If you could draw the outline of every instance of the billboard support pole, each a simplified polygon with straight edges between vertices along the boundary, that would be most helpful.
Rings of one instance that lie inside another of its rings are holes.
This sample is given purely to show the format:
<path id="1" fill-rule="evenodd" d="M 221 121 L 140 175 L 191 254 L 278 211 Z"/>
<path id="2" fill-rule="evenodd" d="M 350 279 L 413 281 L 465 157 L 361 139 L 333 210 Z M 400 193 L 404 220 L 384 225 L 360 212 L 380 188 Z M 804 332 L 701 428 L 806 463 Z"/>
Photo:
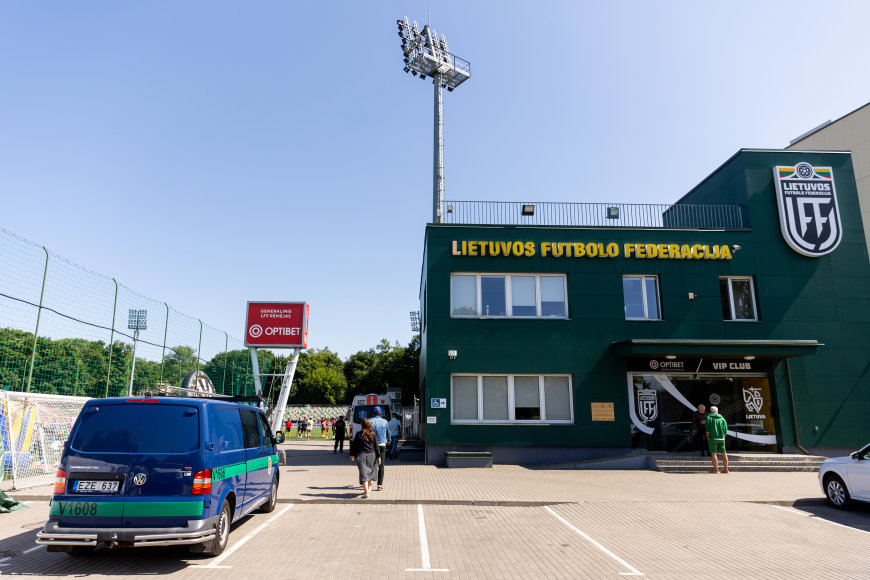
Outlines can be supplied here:
<path id="1" fill-rule="evenodd" d="M 262 388 L 260 374 L 259 364 L 257 354 L 258 349 L 254 347 L 250 347 L 251 358 L 252 362 L 252 368 L 255 391 L 255 395 L 262 397 Z"/>
<path id="2" fill-rule="evenodd" d="M 278 399 L 273 416 L 272 425 L 272 432 L 275 433 L 283 429 L 283 416 L 285 412 L 287 401 L 290 393 L 292 381 L 294 376 L 300 354 L 302 349 L 295 347 L 292 358 L 287 364 L 284 371 L 281 390 Z"/>

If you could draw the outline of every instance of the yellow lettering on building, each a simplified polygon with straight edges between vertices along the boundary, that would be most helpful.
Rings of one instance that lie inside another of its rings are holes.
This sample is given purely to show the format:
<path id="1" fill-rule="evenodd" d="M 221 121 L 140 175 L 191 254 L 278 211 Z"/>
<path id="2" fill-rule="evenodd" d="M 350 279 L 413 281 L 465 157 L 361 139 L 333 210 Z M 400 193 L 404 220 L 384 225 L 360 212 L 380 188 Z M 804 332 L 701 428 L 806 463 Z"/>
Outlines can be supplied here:
<path id="1" fill-rule="evenodd" d="M 609 257 L 616 258 L 619 254 L 619 245 L 611 242 L 607 246 L 607 253 Z"/>
<path id="2" fill-rule="evenodd" d="M 552 246 L 551 242 L 542 242 L 541 245 L 541 256 L 544 257 L 548 256 L 551 250 L 551 246 Z"/>
<path id="3" fill-rule="evenodd" d="M 726 259 L 730 260 L 732 259 L 732 255 L 730 249 L 727 245 L 722 245 L 720 251 L 720 255 L 721 259 Z"/>
<path id="4" fill-rule="evenodd" d="M 626 258 L 630 258 L 635 249 L 635 244 L 630 243 L 626 243 L 624 244 L 625 256 Z"/>
<path id="5" fill-rule="evenodd" d="M 452 255 L 456 256 L 457 255 L 462 255 L 457 246 L 457 241 L 453 240 L 455 241 L 452 241 Z"/>
<path id="6" fill-rule="evenodd" d="M 524 252 L 524 243 L 520 241 L 515 241 L 512 245 L 512 254 L 517 257 L 523 256 Z"/>
<path id="7" fill-rule="evenodd" d="M 699 244 L 695 244 L 691 246 L 691 251 L 693 259 L 698 259 L 705 258 L 703 251 L 703 247 Z"/>

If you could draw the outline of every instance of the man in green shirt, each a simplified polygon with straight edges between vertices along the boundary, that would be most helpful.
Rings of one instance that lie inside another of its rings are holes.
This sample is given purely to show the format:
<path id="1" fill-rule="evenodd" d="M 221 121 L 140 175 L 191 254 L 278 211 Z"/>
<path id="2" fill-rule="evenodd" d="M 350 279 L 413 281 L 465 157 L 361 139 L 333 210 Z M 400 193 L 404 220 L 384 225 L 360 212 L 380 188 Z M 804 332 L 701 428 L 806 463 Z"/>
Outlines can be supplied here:
<path id="1" fill-rule="evenodd" d="M 717 406 L 711 406 L 710 412 L 707 416 L 705 425 L 708 444 L 713 466 L 710 473 L 719 473 L 717 453 L 721 453 L 723 458 L 723 468 L 721 473 L 729 473 L 728 464 L 728 459 L 725 447 L 725 438 L 727 431 L 727 423 L 723 416 L 719 414 Z"/>

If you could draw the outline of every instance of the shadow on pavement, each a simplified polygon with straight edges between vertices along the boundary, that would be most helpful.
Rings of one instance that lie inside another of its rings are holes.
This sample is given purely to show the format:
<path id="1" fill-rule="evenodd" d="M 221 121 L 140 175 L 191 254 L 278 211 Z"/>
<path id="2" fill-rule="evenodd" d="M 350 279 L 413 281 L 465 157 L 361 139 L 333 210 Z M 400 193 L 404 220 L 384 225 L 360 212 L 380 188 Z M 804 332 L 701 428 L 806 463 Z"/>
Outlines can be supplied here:
<path id="1" fill-rule="evenodd" d="M 130 547 L 115 549 L 100 547 L 91 554 L 84 556 L 72 556 L 66 553 L 50 553 L 43 547 L 37 547 L 34 541 L 37 528 L 5 539 L 0 542 L 0 552 L 5 560 L 0 571 L 2 575 L 62 576 L 87 576 L 162 575 L 181 571 L 192 565 L 206 565 L 214 558 L 190 553 L 186 546 L 170 546 L 135 548 Z M 250 514 L 231 526 L 230 544 L 242 538 L 251 528 L 247 523 L 255 523 Z M 24 550 L 38 548 L 28 553 Z"/>
<path id="2" fill-rule="evenodd" d="M 826 503 L 821 503 L 819 499 L 808 499 L 797 500 L 793 505 L 794 509 L 808 513 L 812 517 L 826 520 L 833 523 L 863 531 L 870 532 L 870 504 L 860 503 L 856 503 L 852 508 L 843 510 L 835 508 Z"/>

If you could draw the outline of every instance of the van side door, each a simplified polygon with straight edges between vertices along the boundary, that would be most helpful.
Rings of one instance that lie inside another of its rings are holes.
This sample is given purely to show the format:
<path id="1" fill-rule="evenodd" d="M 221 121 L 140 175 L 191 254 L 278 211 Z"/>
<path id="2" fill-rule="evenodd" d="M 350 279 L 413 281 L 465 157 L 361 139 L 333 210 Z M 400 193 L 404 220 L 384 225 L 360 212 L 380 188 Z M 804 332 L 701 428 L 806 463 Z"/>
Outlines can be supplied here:
<path id="1" fill-rule="evenodd" d="M 240 506 L 244 501 L 247 473 L 247 461 L 243 430 L 239 408 L 234 405 L 211 405 L 210 429 L 211 441 L 213 446 L 212 457 L 212 494 L 214 498 L 222 498 L 227 487 L 231 487 L 236 495 L 236 504 Z M 215 510 L 219 510 L 221 506 L 216 504 Z"/>
<path id="2" fill-rule="evenodd" d="M 246 482 L 242 502 L 242 512 L 246 513 L 252 509 L 253 502 L 262 492 L 264 486 L 262 472 L 258 468 L 263 458 L 263 447 L 257 411 L 253 409 L 240 408 L 240 412 L 243 432 L 246 458 Z"/>

